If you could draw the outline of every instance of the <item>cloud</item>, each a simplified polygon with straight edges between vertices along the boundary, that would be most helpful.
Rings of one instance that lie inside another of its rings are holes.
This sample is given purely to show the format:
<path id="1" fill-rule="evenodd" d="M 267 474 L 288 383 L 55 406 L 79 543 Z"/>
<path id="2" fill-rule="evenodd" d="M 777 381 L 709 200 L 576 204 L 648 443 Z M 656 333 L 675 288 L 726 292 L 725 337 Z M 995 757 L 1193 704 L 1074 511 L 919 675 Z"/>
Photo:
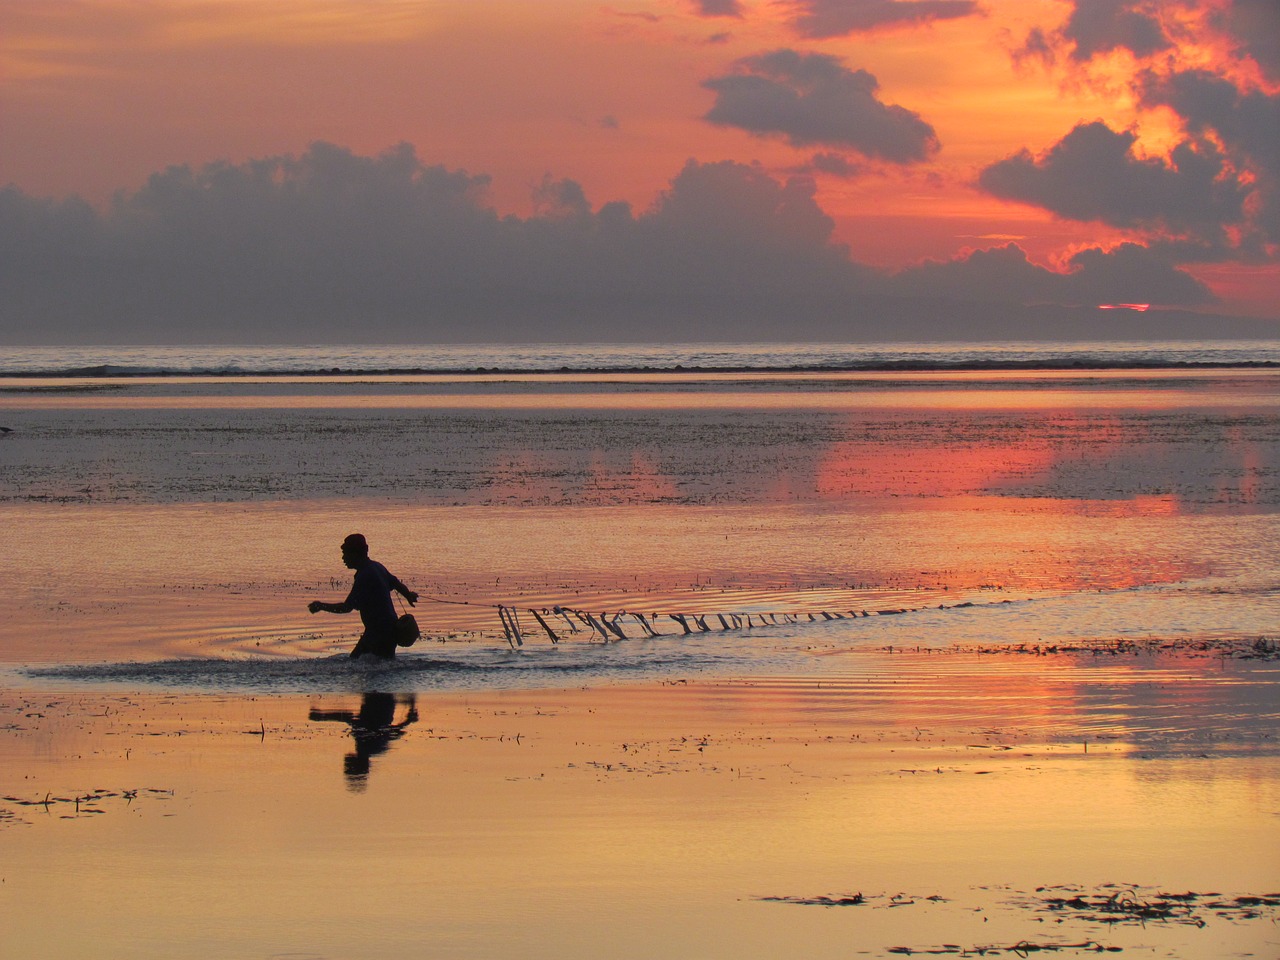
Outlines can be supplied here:
<path id="1" fill-rule="evenodd" d="M 13 187 L 0 191 L 0 337 L 11 343 L 244 342 L 433 342 L 565 340 L 901 339 L 1035 337 L 1027 305 L 1108 302 L 1205 303 L 1205 290 L 1170 264 L 1168 254 L 1135 246 L 1078 254 L 1064 274 L 1036 265 L 1013 245 L 891 275 L 851 261 L 806 177 L 778 180 L 756 165 L 689 161 L 652 205 L 639 213 L 620 201 L 594 206 L 576 181 L 547 178 L 536 189 L 534 215 L 499 217 L 487 203 L 488 177 L 422 163 L 408 145 L 369 158 L 320 142 L 301 155 L 165 170 L 100 212 L 81 201 L 32 198 Z M 1091 328 L 1092 314 L 1073 315 L 1079 336 L 1105 336 L 1116 327 Z"/>
<path id="2" fill-rule="evenodd" d="M 1064 55 L 1078 65 L 1087 65 L 1094 59 L 1122 49 L 1154 66 L 1164 61 L 1174 70 L 1192 60 L 1203 62 L 1208 55 L 1227 72 L 1239 72 L 1240 60 L 1252 61 L 1265 79 L 1280 83 L 1280 7 L 1275 0 L 1103 0 L 1071 0 L 1070 14 L 1060 28 L 1049 30 L 1039 26 L 1031 28 L 1023 45 L 1012 53 L 1016 64 L 1033 58 L 1053 67 Z"/>
<path id="3" fill-rule="evenodd" d="M 1012 58 L 1015 66 L 1022 66 L 1025 62 L 1035 60 L 1047 67 L 1052 67 L 1055 63 L 1057 58 L 1054 38 L 1039 27 L 1034 27 L 1029 32 L 1027 37 L 1022 46 L 1012 51 Z"/>
<path id="4" fill-rule="evenodd" d="M 1147 62 L 1124 81 L 1142 112 L 1170 108 L 1180 121 L 1184 137 L 1163 159 L 1136 155 L 1137 134 L 1115 132 L 1100 122 L 1082 123 L 1046 153 L 1035 158 L 1026 150 L 982 170 L 978 183 L 993 195 L 1037 205 L 1067 218 L 1171 235 L 1149 240 L 1172 249 L 1176 242 L 1190 262 L 1261 261 L 1275 256 L 1266 246 L 1280 241 L 1280 97 L 1262 87 L 1280 66 L 1280 8 L 1274 0 L 1182 0 L 1174 4 L 1153 0 L 1074 0 L 1063 28 L 1049 33 L 1034 28 L 1014 55 L 1015 64 L 1033 58 L 1053 68 L 1066 53 L 1089 78 L 1093 59 L 1122 49 Z M 1186 67 L 1187 62 L 1203 63 L 1208 55 L 1219 65 L 1211 69 Z"/>
<path id="5" fill-rule="evenodd" d="M 824 174 L 843 179 L 856 179 L 868 171 L 865 166 L 839 153 L 825 152 L 820 152 L 813 154 L 803 172 Z"/>
<path id="6" fill-rule="evenodd" d="M 866 271 L 850 263 L 845 250 L 831 243 L 832 222 L 814 201 L 812 184 L 798 178 L 781 184 L 757 168 L 732 163 L 687 165 L 650 209 L 638 216 L 622 202 L 592 208 L 577 182 L 546 179 L 536 191 L 533 217 L 499 217 L 485 202 L 489 178 L 422 164 L 407 145 L 370 158 L 321 142 L 301 156 L 166 170 L 101 214 L 79 201 L 58 203 L 29 197 L 12 187 L 0 192 L 0 312 L 6 337 L 32 343 L 58 330 L 92 339 L 184 339 L 205 326 L 214 339 L 364 340 L 373 329 L 386 339 L 499 339 L 616 335 L 670 337 L 688 334 L 690 321 L 722 326 L 731 316 L 745 333 L 795 310 L 831 319 L 842 313 Z"/>
<path id="7" fill-rule="evenodd" d="M 791 5 L 793 26 L 800 35 L 814 39 L 838 37 L 884 27 L 910 25 L 971 16 L 980 12 L 979 4 L 970 0 L 795 0 Z"/>
<path id="8" fill-rule="evenodd" d="M 743 18 L 744 12 L 740 0 L 692 0 L 696 13 L 704 17 L 722 17 Z"/>
<path id="9" fill-rule="evenodd" d="M 1098 55 L 1124 48 L 1140 59 L 1168 49 L 1173 46 L 1161 24 L 1150 0 L 1075 0 L 1073 10 L 1062 32 L 1063 37 L 1073 44 L 1072 58 L 1078 61 L 1087 61 Z"/>
<path id="10" fill-rule="evenodd" d="M 1104 123 L 1098 121 L 1077 125 L 1067 136 L 1038 158 L 1026 150 L 982 169 L 978 184 L 991 195 L 1039 206 L 1067 219 L 1107 223 L 1119 227 L 1163 228 L 1217 236 L 1224 225 L 1242 220 L 1245 189 L 1228 174 L 1224 157 L 1210 141 L 1183 142 L 1176 146 L 1168 160 L 1135 157 L 1132 149 L 1137 138 L 1133 132 L 1114 132 Z"/>
<path id="11" fill-rule="evenodd" d="M 900 106 L 883 104 L 876 96 L 879 81 L 865 70 L 850 71 L 838 57 L 783 49 L 746 58 L 735 63 L 736 72 L 705 81 L 703 85 L 716 93 L 716 102 L 704 118 L 714 124 L 739 128 L 759 136 L 782 136 L 795 147 L 823 146 L 852 149 L 866 156 L 901 164 L 923 161 L 938 151 L 939 145 L 934 129 L 917 114 Z"/>
<path id="12" fill-rule="evenodd" d="M 1230 0 L 1225 10 L 1217 19 L 1218 26 L 1238 43 L 1238 52 L 1251 58 L 1271 81 L 1280 83 L 1280 6 L 1273 0 Z"/>
<path id="13" fill-rule="evenodd" d="M 931 261 L 900 271 L 893 279 L 899 293 L 973 302 L 1092 305 L 1117 302 L 1142 302 L 1172 306 L 1202 306 L 1216 300 L 1204 285 L 1173 265 L 1166 256 L 1143 245 L 1125 242 L 1109 252 L 1095 247 L 1077 253 L 1069 260 L 1067 272 L 1056 272 L 1030 262 L 1021 247 L 1011 243 L 1001 247 L 975 251 L 947 262 Z"/>
<path id="14" fill-rule="evenodd" d="M 1254 222 L 1271 242 L 1280 241 L 1280 96 L 1257 90 L 1243 91 L 1227 80 L 1201 70 L 1179 72 L 1163 77 L 1146 73 L 1140 89 L 1146 106 L 1164 105 L 1173 109 L 1182 119 L 1189 132 L 1199 135 L 1211 132 L 1217 136 L 1240 170 L 1247 171 L 1252 185 Z"/>
<path id="15" fill-rule="evenodd" d="M 1086 303 L 1107 303 L 1136 302 L 1170 305 L 1197 306 L 1216 302 L 1216 297 L 1199 281 L 1174 266 L 1160 249 L 1134 243 L 1123 243 L 1109 251 L 1093 248 L 1080 251 L 1071 257 L 1068 263 L 1070 271 L 1063 280 L 1074 301 Z"/>
<path id="16" fill-rule="evenodd" d="M 983 302 L 997 301 L 1010 302 L 1043 303 L 1052 300 L 1052 278 L 1048 271 L 1029 262 L 1024 251 L 1014 243 L 992 249 L 974 251 L 963 257 L 947 261 L 930 261 L 902 270 L 894 276 L 895 284 L 900 291 L 928 297 Z"/>
<path id="17" fill-rule="evenodd" d="M 1274 0 L 1185 0 L 1175 3 L 1158 0 L 1073 0 L 1071 12 L 1063 28 L 1047 36 L 1037 27 L 1030 32 L 1028 51 L 1039 52 L 1047 43 L 1069 46 L 1071 59 L 1079 63 L 1122 49 L 1141 59 L 1167 52 L 1178 54 L 1182 44 L 1196 45 L 1211 40 L 1215 34 L 1226 38 L 1236 55 L 1252 59 L 1271 80 L 1280 79 L 1280 8 Z"/>

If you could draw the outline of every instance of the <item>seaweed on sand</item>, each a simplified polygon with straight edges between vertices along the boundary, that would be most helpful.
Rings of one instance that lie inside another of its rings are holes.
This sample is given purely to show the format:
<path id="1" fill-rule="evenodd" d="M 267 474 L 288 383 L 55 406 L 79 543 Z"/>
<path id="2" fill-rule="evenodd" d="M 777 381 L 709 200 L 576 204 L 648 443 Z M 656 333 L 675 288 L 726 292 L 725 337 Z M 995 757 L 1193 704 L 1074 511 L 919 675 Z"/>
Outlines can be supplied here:
<path id="1" fill-rule="evenodd" d="M 1206 913 L 1226 919 L 1245 920 L 1275 915 L 1275 908 L 1280 906 L 1280 894 L 1246 895 L 1227 897 L 1214 893 L 1159 893 L 1145 897 L 1133 890 L 1123 889 L 1108 893 L 1078 894 L 1068 897 L 1046 897 L 1041 899 L 1042 907 L 1054 913 L 1066 912 L 1083 921 L 1108 924 L 1159 922 L 1187 924 L 1202 928 L 1207 924 Z"/>

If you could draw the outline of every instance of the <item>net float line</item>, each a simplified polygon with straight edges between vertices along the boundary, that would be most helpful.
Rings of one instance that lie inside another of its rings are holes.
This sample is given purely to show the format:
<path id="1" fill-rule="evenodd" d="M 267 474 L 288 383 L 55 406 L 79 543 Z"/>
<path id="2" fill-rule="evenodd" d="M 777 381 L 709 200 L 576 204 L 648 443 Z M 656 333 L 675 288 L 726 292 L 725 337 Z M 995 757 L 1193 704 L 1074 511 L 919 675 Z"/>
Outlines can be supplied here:
<path id="1" fill-rule="evenodd" d="M 625 610 L 595 613 L 564 605 L 524 609 L 554 645 L 562 641 L 556 629 L 567 630 L 572 634 L 588 632 L 594 641 L 613 642 L 634 639 L 716 632 L 733 632 L 767 627 L 895 615 L 917 612 L 923 608 L 895 608 L 872 610 L 797 612 L 766 612 L 686 613 L 652 612 L 648 614 Z M 422 600 L 448 604 L 487 607 L 496 610 L 506 642 L 513 649 L 523 646 L 528 633 L 536 629 L 521 622 L 521 608 L 515 605 L 482 603 L 422 596 Z M 679 634 L 666 633 L 658 629 L 659 622 L 667 618 L 682 629 Z M 940 605 L 939 609 L 974 607 L 974 602 L 964 602 L 952 605 Z M 629 636 L 623 626 L 639 626 L 642 637 Z"/>
<path id="2" fill-rule="evenodd" d="M 687 636 L 699 633 L 747 631 L 771 626 L 794 625 L 910 613 L 922 608 L 804 612 L 648 613 L 625 610 L 595 613 L 585 610 L 559 605 L 547 608 L 526 610 L 554 645 L 562 640 L 556 629 L 574 634 L 588 632 L 594 640 L 607 642 L 668 636 Z M 495 604 L 505 637 L 512 648 L 523 646 L 528 630 L 522 626 L 520 608 Z M 678 634 L 664 632 L 658 627 L 665 619 L 681 627 Z M 639 636 L 628 635 L 626 627 L 639 628 Z M 954 606 L 974 606 L 971 602 Z"/>

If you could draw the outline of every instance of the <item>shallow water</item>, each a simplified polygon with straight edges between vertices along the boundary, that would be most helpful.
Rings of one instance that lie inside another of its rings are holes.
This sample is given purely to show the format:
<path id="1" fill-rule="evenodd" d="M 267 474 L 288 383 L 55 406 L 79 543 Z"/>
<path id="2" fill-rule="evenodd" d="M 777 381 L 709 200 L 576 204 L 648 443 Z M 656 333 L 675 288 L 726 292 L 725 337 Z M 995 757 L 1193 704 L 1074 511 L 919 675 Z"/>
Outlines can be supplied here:
<path id="1" fill-rule="evenodd" d="M 9 558 L 0 645 L 0 902 L 7 946 L 22 954 L 208 957 L 881 956 L 896 945 L 918 950 L 1101 944 L 1144 956 L 1202 958 L 1275 955 L 1275 910 L 1252 918 L 1199 906 L 1198 923 L 1053 915 L 1040 888 L 1088 897 L 1189 892 L 1234 898 L 1279 890 L 1276 638 L 1280 633 L 1280 397 L 1268 371 L 825 378 L 484 379 L 391 383 L 142 381 L 0 390 L 0 512 Z M 341 599 L 350 583 L 336 545 L 357 528 L 396 574 L 429 597 L 416 610 L 428 636 L 389 666 L 350 662 L 353 619 L 305 613 L 311 598 Z M 625 641 L 550 617 L 555 644 L 526 612 L 558 605 L 594 614 L 640 611 L 665 635 L 648 639 L 636 618 L 618 619 Z M 497 604 L 521 610 L 524 645 L 509 645 L 497 620 Z M 686 635 L 670 614 L 705 615 L 710 629 Z M 43 919 L 71 888 L 79 893 L 64 923 Z M 860 893 L 864 903 L 833 908 L 800 902 Z"/>
<path id="2" fill-rule="evenodd" d="M 104 661 L 123 663 L 124 675 L 144 679 L 151 660 L 204 660 L 211 683 L 257 687 L 266 678 L 308 686 L 314 659 L 348 650 L 358 622 L 304 612 L 310 598 L 341 599 L 348 582 L 332 560 L 334 530 L 361 527 L 374 541 L 396 545 L 382 557 L 428 597 L 416 610 L 427 637 L 406 654 L 405 682 L 427 686 L 475 682 L 554 683 L 563 672 L 661 676 L 663 671 L 693 669 L 733 673 L 811 669 L 810 650 L 991 643 L 1068 642 L 1094 638 L 1273 636 L 1280 612 L 1276 514 L 1166 516 L 1052 509 L 1044 503 L 1017 501 L 968 511 L 954 508 L 850 510 L 837 506 L 554 508 L 331 507 L 322 503 L 185 506 L 0 506 L 11 544 L 10 617 L 0 629 L 8 664 Z M 637 610 L 665 637 L 649 640 L 634 617 L 618 622 L 629 641 L 609 643 L 583 623 L 546 615 L 561 642 L 555 646 L 526 611 L 558 605 L 598 613 Z M 527 637 L 518 658 L 502 637 L 496 604 L 519 607 Z M 710 614 L 710 631 L 686 636 L 672 614 Z M 752 629 L 724 632 L 716 613 L 752 615 Z M 761 613 L 789 614 L 796 623 L 760 622 Z M 324 684 L 335 665 L 325 663 L 314 682 Z"/>

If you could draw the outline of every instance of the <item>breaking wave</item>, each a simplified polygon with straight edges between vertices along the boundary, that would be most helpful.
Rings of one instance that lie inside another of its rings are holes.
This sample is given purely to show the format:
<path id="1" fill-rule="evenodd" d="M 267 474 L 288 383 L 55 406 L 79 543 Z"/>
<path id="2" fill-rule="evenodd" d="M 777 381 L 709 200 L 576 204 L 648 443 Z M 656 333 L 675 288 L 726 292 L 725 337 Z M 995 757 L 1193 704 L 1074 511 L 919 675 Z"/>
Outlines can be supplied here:
<path id="1" fill-rule="evenodd" d="M 1147 368 L 1194 365 L 1252 365 L 1280 363 L 1280 343 L 1273 341 L 1205 341 L 1201 342 L 1135 343 L 949 343 L 813 344 L 759 343 L 719 344 L 540 344 L 381 346 L 286 346 L 10 347 L 0 351 L 0 374 L 59 376 L 228 375 L 259 374 L 500 371 L 523 372 L 675 370 L 755 370 L 768 369 L 843 370 L 1051 368 Z"/>

